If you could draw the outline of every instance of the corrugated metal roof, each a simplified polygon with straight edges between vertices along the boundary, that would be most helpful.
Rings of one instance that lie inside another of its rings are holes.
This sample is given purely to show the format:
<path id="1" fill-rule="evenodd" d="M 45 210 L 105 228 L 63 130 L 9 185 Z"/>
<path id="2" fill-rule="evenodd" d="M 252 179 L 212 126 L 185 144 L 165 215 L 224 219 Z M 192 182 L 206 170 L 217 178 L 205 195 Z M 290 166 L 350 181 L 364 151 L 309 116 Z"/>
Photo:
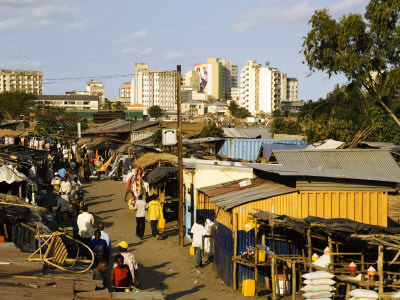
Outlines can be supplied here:
<path id="1" fill-rule="evenodd" d="M 254 138 L 269 139 L 273 138 L 268 128 L 223 128 L 225 137 L 230 138 Z"/>
<path id="2" fill-rule="evenodd" d="M 269 173 L 277 174 L 281 176 L 302 177 L 313 177 L 350 179 L 370 181 L 377 181 L 395 183 L 400 182 L 399 178 L 386 176 L 381 176 L 369 174 L 346 170 L 329 169 L 325 169 L 319 170 L 315 168 L 296 166 L 286 166 L 273 164 L 251 163 L 247 163 L 243 162 L 240 164 L 251 168 Z"/>
<path id="3" fill-rule="evenodd" d="M 224 138 L 212 137 L 206 137 L 204 138 L 188 139 L 184 139 L 182 140 L 182 144 L 195 144 L 208 143 L 212 143 L 224 140 Z"/>
<path id="4" fill-rule="evenodd" d="M 290 140 L 268 139 L 226 139 L 222 146 L 218 151 L 218 154 L 224 156 L 228 157 L 232 159 L 241 159 L 250 161 L 254 161 L 258 158 L 260 151 L 261 145 L 265 143 L 269 143 L 270 144 L 274 143 L 285 144 L 307 145 L 307 142 L 302 140 Z"/>
<path id="5" fill-rule="evenodd" d="M 309 151 L 305 150 L 301 151 L 275 151 L 273 152 L 279 164 L 286 166 L 306 167 L 319 169 L 318 168 L 338 170 L 345 170 L 365 174 L 385 177 L 400 178 L 400 169 L 399 167 L 391 155 L 389 151 L 382 150 L 346 149 L 340 150 L 315 150 Z"/>
<path id="6" fill-rule="evenodd" d="M 297 191 L 296 189 L 279 184 L 271 182 L 267 182 L 262 184 L 222 194 L 209 198 L 212 202 L 226 211 L 237 206 L 247 203 L 263 199 L 266 199 L 274 196 L 291 193 Z"/>
<path id="7" fill-rule="evenodd" d="M 90 134 L 106 132 L 126 132 L 135 131 L 149 127 L 153 126 L 157 126 L 159 123 L 159 121 L 151 121 L 131 122 L 126 120 L 120 119 L 115 119 L 103 125 L 93 128 L 87 130 L 81 133 L 84 134 Z"/>

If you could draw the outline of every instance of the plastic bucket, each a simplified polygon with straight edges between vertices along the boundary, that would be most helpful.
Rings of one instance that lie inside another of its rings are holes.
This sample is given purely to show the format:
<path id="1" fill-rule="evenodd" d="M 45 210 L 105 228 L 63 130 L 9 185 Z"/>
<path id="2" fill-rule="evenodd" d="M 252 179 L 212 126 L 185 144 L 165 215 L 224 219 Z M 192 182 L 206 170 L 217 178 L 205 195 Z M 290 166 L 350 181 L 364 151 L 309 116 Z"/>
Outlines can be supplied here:
<path id="1" fill-rule="evenodd" d="M 190 248 L 190 255 L 193 256 L 196 254 L 196 248 L 192 246 Z"/>
<path id="2" fill-rule="evenodd" d="M 242 282 L 242 294 L 243 296 L 254 297 L 255 295 L 255 280 L 251 279 L 244 279 Z"/>
<path id="3" fill-rule="evenodd" d="M 159 231 L 159 232 L 163 233 L 161 232 L 164 232 L 165 226 L 165 219 L 160 219 L 158 223 Z"/>

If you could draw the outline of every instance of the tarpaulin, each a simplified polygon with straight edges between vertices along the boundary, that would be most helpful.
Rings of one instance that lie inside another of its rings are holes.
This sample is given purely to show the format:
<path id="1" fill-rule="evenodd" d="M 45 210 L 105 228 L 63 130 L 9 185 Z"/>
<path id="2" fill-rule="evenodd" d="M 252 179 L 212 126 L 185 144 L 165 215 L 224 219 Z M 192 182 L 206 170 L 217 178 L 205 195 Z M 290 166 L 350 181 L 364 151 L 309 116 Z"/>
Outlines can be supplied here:
<path id="1" fill-rule="evenodd" d="M 167 178 L 172 178 L 176 177 L 178 171 L 178 167 L 167 167 L 163 166 L 155 169 L 147 173 L 143 176 L 143 180 L 149 183 L 149 185 L 155 185 L 159 183 L 165 182 Z"/>
<path id="2" fill-rule="evenodd" d="M 26 181 L 31 182 L 25 175 L 19 172 L 14 168 L 10 165 L 2 165 L 4 166 L 0 166 L 0 182 L 4 182 L 4 181 L 9 184 L 16 182 Z"/>

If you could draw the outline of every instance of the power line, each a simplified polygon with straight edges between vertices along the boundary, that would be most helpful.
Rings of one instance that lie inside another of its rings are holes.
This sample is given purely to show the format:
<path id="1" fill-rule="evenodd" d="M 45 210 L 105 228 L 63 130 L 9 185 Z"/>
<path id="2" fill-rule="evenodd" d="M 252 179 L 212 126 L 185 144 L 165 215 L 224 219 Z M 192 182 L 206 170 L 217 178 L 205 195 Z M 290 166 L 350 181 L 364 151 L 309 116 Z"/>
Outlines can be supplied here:
<path id="1" fill-rule="evenodd" d="M 83 80 L 100 79 L 110 79 L 126 77 L 136 75 L 134 74 L 118 74 L 114 75 L 100 75 L 96 76 L 76 77 L 71 77 L 57 78 L 53 78 L 47 79 L 43 81 L 43 85 L 46 84 L 57 84 L 61 83 L 74 82 Z"/>

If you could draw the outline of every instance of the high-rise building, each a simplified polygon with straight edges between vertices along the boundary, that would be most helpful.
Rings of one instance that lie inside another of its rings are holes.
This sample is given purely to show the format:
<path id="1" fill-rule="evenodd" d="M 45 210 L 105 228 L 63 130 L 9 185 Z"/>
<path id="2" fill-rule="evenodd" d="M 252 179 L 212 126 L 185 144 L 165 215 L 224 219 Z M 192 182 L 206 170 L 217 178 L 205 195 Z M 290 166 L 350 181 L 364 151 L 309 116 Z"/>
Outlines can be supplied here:
<path id="1" fill-rule="evenodd" d="M 13 70 L 0 70 L 0 92 L 11 91 L 23 91 L 34 94 L 38 95 L 42 95 L 43 89 L 43 73 L 40 71 L 35 71 Z"/>
<path id="2" fill-rule="evenodd" d="M 240 97 L 240 87 L 232 87 L 231 90 L 231 100 L 235 101 L 239 101 Z"/>
<path id="3" fill-rule="evenodd" d="M 150 107 L 156 105 L 167 111 L 176 110 L 176 71 L 174 70 L 161 71 L 156 69 L 152 71 L 148 69 L 148 63 L 135 63 L 135 74 L 132 79 L 131 88 L 131 104 L 141 104 L 146 107 Z"/>
<path id="4" fill-rule="evenodd" d="M 263 67 L 254 60 L 247 62 L 241 73 L 241 81 L 239 103 L 242 106 L 247 108 L 253 116 L 262 112 L 267 113 L 271 113 L 272 111 L 280 108 L 280 103 L 282 100 L 282 90 L 286 91 L 286 74 L 282 74 L 277 68 Z"/>
<path id="5" fill-rule="evenodd" d="M 187 88 L 191 88 L 194 91 L 200 91 L 200 78 L 198 72 L 194 71 L 188 71 L 185 75 L 182 88 L 183 87 Z"/>
<path id="6" fill-rule="evenodd" d="M 92 81 L 86 83 L 86 88 L 89 93 L 90 96 L 98 96 L 100 100 L 100 105 L 103 105 L 105 101 L 105 92 L 104 87 L 102 83 L 94 80 L 90 80 Z"/>
<path id="7" fill-rule="evenodd" d="M 231 87 L 237 87 L 238 79 L 238 67 L 234 65 L 232 60 L 227 60 L 216 58 L 208 58 L 206 64 L 195 64 L 195 71 L 199 79 L 200 91 L 204 91 L 209 98 L 216 99 L 223 99 L 221 98 L 230 99 L 231 97 Z"/>
<path id="8" fill-rule="evenodd" d="M 233 87 L 237 87 L 238 73 L 238 66 L 234 65 L 232 60 L 227 60 L 221 59 L 222 69 L 222 98 L 229 99 L 231 99 L 231 90 Z"/>
<path id="9" fill-rule="evenodd" d="M 287 78 L 287 96 L 286 100 L 289 101 L 298 101 L 298 80 L 295 78 Z"/>
<path id="10" fill-rule="evenodd" d="M 119 98 L 122 99 L 131 99 L 131 83 L 126 83 L 122 85 L 121 86 L 119 89 Z M 130 100 L 129 101 L 130 103 Z"/>

